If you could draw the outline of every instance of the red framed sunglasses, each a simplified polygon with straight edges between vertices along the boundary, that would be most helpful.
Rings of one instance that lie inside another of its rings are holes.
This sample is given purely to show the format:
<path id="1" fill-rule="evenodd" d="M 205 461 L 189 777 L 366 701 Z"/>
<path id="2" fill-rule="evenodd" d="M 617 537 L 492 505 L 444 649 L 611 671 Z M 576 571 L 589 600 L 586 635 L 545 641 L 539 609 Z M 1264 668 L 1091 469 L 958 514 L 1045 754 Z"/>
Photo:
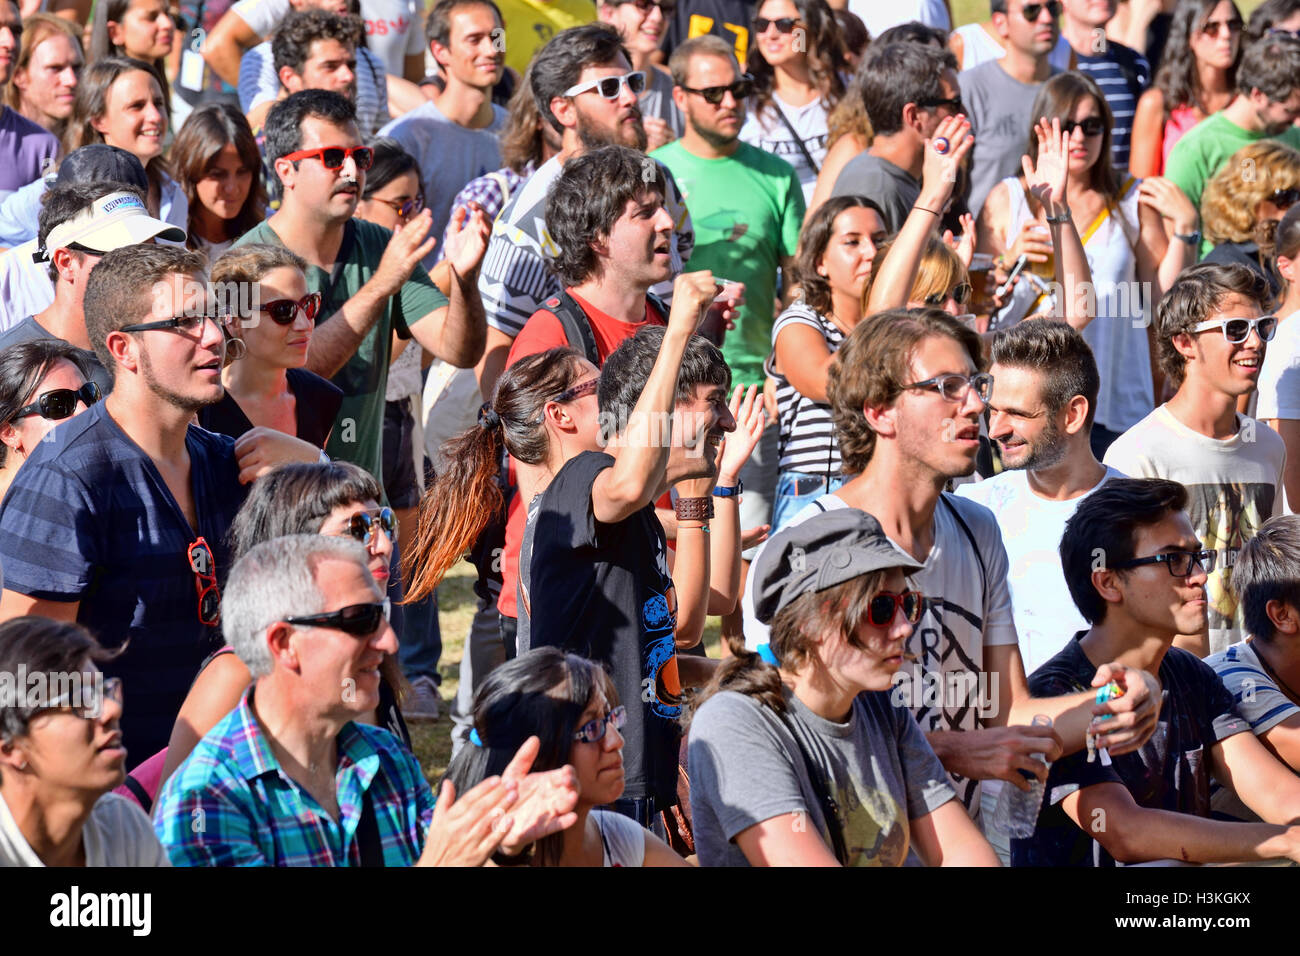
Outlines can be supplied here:
<path id="1" fill-rule="evenodd" d="M 373 165 L 374 153 L 372 147 L 362 146 L 347 147 L 328 147 L 306 150 L 301 150 L 288 154 L 282 158 L 292 161 L 319 157 L 325 169 L 333 171 L 341 169 L 347 158 L 352 157 L 359 171 L 368 170 Z"/>
<path id="2" fill-rule="evenodd" d="M 215 561 L 211 550 L 204 537 L 200 536 L 188 546 L 187 553 L 191 569 L 195 576 L 195 584 L 198 603 L 198 617 L 200 622 L 207 626 L 217 626 L 220 621 L 220 594 L 215 573 Z"/>

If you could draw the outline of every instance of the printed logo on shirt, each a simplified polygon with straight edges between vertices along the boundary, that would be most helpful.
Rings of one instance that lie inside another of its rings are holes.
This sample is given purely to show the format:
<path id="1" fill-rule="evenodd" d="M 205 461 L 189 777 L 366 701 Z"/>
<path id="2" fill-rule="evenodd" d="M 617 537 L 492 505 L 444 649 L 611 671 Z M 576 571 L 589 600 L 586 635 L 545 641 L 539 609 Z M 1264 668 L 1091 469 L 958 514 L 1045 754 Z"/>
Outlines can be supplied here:
<path id="1" fill-rule="evenodd" d="M 652 591 L 650 596 L 643 604 L 641 614 L 641 626 L 647 637 L 645 667 L 642 680 L 643 700 L 651 705 L 652 712 L 665 719 L 676 720 L 680 715 L 681 687 L 676 658 L 675 628 L 677 617 L 677 600 L 674 586 L 670 585 L 664 594 Z"/>

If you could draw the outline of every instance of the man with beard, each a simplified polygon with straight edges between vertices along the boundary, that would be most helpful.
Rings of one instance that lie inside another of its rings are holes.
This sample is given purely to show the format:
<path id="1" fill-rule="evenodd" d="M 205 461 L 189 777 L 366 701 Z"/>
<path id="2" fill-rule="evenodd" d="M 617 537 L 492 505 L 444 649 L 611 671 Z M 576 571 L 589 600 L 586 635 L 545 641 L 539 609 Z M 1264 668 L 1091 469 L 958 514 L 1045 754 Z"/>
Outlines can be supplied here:
<path id="1" fill-rule="evenodd" d="M 481 304 L 475 289 L 476 271 L 464 264 L 473 260 L 468 240 L 452 255 L 451 303 L 435 286 L 419 261 L 431 251 L 437 238 L 428 238 L 433 218 L 426 208 L 395 232 L 352 217 L 374 152 L 361 144 L 352 103 L 338 93 L 311 89 L 294 94 L 274 106 L 267 118 L 265 154 L 283 184 L 283 202 L 277 213 L 236 241 L 236 246 L 259 242 L 285 246 L 306 260 L 308 291 L 322 293 L 320 313 L 308 358 L 308 369 L 331 379 L 344 391 L 344 400 L 326 449 L 331 457 L 353 462 L 375 475 L 382 475 L 382 427 L 393 331 L 413 339 L 433 355 L 459 368 L 472 367 L 482 353 L 484 329 Z M 488 226 L 481 213 L 476 213 L 463 232 L 471 241 L 485 242 Z"/>
<path id="2" fill-rule="evenodd" d="M 531 86 L 542 119 L 560 133 L 563 149 L 516 189 L 494 224 L 479 283 L 488 325 L 486 348 L 477 368 L 482 396 L 490 398 L 516 336 L 543 302 L 563 291 L 559 281 L 546 266 L 555 256 L 555 243 L 546 225 L 547 194 L 568 160 L 599 145 L 621 145 L 644 151 L 647 142 L 637 98 L 646 85 L 645 73 L 633 70 L 617 31 L 607 24 L 592 24 L 560 32 L 539 52 L 532 66 Z M 648 183 L 660 175 L 667 177 L 665 208 L 673 220 L 672 274 L 679 274 L 693 247 L 692 223 L 674 179 L 662 166 L 658 173 L 648 166 L 644 177 Z"/>
<path id="3" fill-rule="evenodd" d="M 1072 602 L 1062 569 L 1058 548 L 1066 523 L 1085 497 L 1121 473 L 1098 462 L 1089 443 L 1100 384 L 1095 358 L 1081 334 L 1063 322 L 1035 321 L 1021 323 L 993 338 L 991 371 L 994 381 L 988 406 L 990 439 L 997 442 L 1004 470 L 992 479 L 958 486 L 957 494 L 986 506 L 997 520 L 1007 554 L 1007 582 L 1024 670 L 1029 675 L 1059 652 L 1072 635 L 1089 627 Z M 982 799 L 986 815 L 991 814 L 1004 783 L 992 780 L 984 782 Z M 991 829 L 986 833 L 1005 864 L 1010 860 L 1006 835 Z"/>
<path id="4" fill-rule="evenodd" d="M 226 532 L 245 495 L 232 439 L 193 426 L 195 410 L 222 399 L 223 320 L 213 318 L 203 256 L 176 246 L 136 244 L 106 252 L 87 280 L 84 302 L 87 331 L 98 358 L 114 379 L 113 392 L 86 412 L 54 428 L 20 469 L 0 511 L 0 555 L 5 577 L 0 620 L 31 614 L 85 624 L 107 648 L 130 642 L 124 653 L 102 665 L 107 676 L 121 678 L 132 701 L 120 724 L 135 765 L 167 745 L 174 719 L 202 661 L 222 644 L 218 633 L 220 586 L 227 571 Z"/>

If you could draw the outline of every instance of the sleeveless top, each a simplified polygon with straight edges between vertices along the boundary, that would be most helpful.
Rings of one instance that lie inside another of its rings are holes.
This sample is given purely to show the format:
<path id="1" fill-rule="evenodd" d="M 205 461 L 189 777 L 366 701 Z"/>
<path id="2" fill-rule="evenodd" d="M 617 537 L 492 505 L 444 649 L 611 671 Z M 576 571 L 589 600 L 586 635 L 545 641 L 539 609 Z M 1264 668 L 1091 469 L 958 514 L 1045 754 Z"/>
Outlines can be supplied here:
<path id="1" fill-rule="evenodd" d="M 772 369 L 774 350 L 765 370 L 775 379 L 779 429 L 778 472 L 795 472 L 832 477 L 841 473 L 841 462 L 829 405 L 816 402 L 800 393 L 784 375 Z M 773 347 L 781 331 L 791 325 L 806 325 L 815 329 L 823 336 L 827 349 L 833 353 L 838 350 L 845 336 L 830 319 L 816 312 L 799 299 L 782 312 L 774 324 L 772 333 Z"/>
<path id="2" fill-rule="evenodd" d="M 1163 175 L 1164 166 L 1173 147 L 1182 136 L 1200 121 L 1193 107 L 1189 105 L 1183 105 L 1171 110 L 1169 118 L 1164 127 L 1163 136 L 1160 171 Z"/>
<path id="3" fill-rule="evenodd" d="M 1153 408 L 1153 386 L 1146 328 L 1149 318 L 1144 312 L 1136 270 L 1136 246 L 1139 236 L 1138 180 L 1130 176 L 1121 188 L 1121 198 L 1102 212 L 1080 235 L 1096 292 L 1096 318 L 1081 332 L 1096 357 L 1101 383 L 1095 422 L 1114 432 L 1123 432 L 1146 416 Z M 1030 283 L 1022 280 L 1016 287 L 1009 302 L 997 318 L 997 328 L 1005 328 L 1030 315 L 1040 296 Z M 1033 218 L 1018 178 L 1004 179 L 1010 199 L 1010 214 L 1007 235 L 1015 235 Z"/>
<path id="4" fill-rule="evenodd" d="M 644 866 L 645 846 L 645 831 L 637 822 L 616 812 L 595 808 L 590 813 L 597 825 L 602 841 L 604 867 L 640 867 Z"/>

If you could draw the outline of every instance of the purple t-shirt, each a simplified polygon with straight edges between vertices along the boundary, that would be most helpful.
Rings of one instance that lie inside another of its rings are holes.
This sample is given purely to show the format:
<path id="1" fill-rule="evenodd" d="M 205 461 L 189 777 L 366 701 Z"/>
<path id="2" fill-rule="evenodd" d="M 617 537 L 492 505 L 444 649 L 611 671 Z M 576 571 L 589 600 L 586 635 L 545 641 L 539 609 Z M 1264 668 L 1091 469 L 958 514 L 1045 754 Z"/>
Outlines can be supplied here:
<path id="1" fill-rule="evenodd" d="M 3 107 L 0 117 L 0 155 L 4 160 L 0 165 L 0 194 L 11 192 L 34 181 L 42 175 L 47 161 L 53 162 L 59 154 L 59 142 L 52 133 L 8 107 Z"/>

